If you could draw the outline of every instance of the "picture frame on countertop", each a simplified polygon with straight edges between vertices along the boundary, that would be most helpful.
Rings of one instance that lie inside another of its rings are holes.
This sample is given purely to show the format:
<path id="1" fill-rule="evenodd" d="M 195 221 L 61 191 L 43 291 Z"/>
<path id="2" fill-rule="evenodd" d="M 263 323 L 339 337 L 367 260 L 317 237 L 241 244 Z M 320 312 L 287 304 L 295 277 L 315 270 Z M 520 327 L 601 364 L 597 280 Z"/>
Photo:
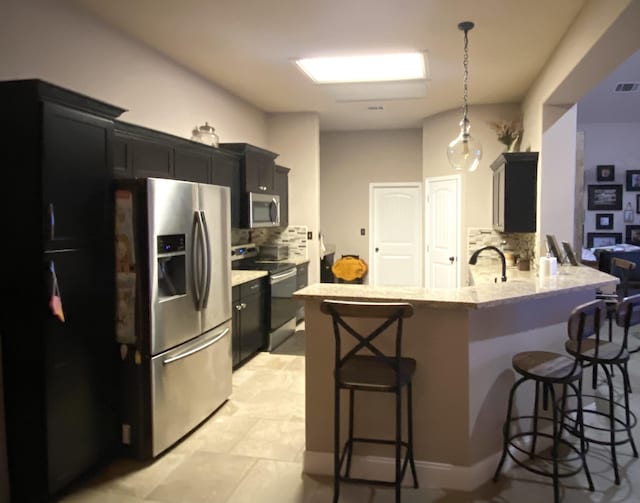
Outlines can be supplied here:
<path id="1" fill-rule="evenodd" d="M 625 187 L 627 191 L 633 191 L 640 192 L 640 170 L 627 170 L 626 173 L 626 187 Z"/>
<path id="2" fill-rule="evenodd" d="M 617 211 L 622 210 L 622 184 L 602 184 L 600 185 L 588 185 L 588 210 L 605 211 Z"/>
<path id="3" fill-rule="evenodd" d="M 573 266 L 579 266 L 579 262 L 569 242 L 563 241 L 562 244 L 566 257 L 569 261 L 569 263 Z"/>
<path id="4" fill-rule="evenodd" d="M 587 248 L 595 248 L 613 246 L 617 244 L 621 244 L 622 240 L 622 233 L 608 233 L 588 232 L 587 235 Z"/>
<path id="5" fill-rule="evenodd" d="M 615 181 L 615 165 L 597 165 L 596 171 L 597 177 L 597 181 Z"/>
<path id="6" fill-rule="evenodd" d="M 596 213 L 596 230 L 610 230 L 614 228 L 614 213 Z"/>
<path id="7" fill-rule="evenodd" d="M 625 228 L 625 242 L 629 244 L 640 245 L 640 225 L 626 225 Z"/>

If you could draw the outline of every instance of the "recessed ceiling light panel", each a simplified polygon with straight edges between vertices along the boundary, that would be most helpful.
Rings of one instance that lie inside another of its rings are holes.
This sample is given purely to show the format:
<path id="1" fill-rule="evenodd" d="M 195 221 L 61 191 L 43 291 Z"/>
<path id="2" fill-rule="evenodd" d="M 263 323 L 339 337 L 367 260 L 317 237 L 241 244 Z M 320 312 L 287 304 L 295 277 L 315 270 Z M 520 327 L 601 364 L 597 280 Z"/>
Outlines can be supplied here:
<path id="1" fill-rule="evenodd" d="M 396 54 L 315 58 L 311 58 L 296 60 L 296 64 L 316 83 L 343 83 L 366 82 L 381 82 L 426 79 L 425 55 L 421 53 L 402 53 Z"/>

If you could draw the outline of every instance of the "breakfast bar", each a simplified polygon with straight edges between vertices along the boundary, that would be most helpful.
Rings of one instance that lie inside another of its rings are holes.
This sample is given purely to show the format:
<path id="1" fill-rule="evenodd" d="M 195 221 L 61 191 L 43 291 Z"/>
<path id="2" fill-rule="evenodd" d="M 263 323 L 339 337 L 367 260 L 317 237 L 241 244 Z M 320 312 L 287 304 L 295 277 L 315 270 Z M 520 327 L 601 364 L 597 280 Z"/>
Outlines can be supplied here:
<path id="1" fill-rule="evenodd" d="M 539 278 L 534 270 L 512 274 L 508 281 L 495 283 L 479 270 L 472 274 L 476 284 L 455 289 L 433 289 L 324 283 L 311 285 L 296 292 L 295 297 L 305 301 L 306 357 L 306 438 L 304 471 L 313 474 L 332 474 L 333 426 L 333 371 L 334 339 L 330 318 L 320 312 L 322 299 L 381 302 L 408 302 L 414 306 L 414 315 L 404 322 L 403 355 L 417 359 L 417 370 L 413 380 L 414 448 L 420 486 L 472 490 L 491 478 L 496 467 L 502 444 L 502 430 L 509 390 L 515 379 L 510 360 L 515 353 L 527 350 L 543 350 L 563 352 L 567 336 L 566 321 L 575 306 L 594 299 L 596 290 L 613 291 L 618 278 L 586 266 L 565 266 L 554 276 Z M 373 393 L 370 398 L 356 403 L 356 432 L 363 436 L 392 435 L 392 398 Z M 393 464 L 393 454 L 376 445 L 369 450 L 360 450 L 354 458 L 354 471 L 384 478 Z M 534 393 L 520 393 L 517 404 L 522 411 L 528 411 Z"/>

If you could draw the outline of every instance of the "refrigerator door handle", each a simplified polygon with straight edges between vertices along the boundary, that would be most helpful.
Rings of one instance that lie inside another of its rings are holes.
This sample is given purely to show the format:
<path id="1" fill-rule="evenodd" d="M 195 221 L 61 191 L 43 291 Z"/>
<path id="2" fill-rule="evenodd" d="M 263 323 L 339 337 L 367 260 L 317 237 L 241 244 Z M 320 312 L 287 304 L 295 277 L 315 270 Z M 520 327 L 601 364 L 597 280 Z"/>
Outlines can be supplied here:
<path id="1" fill-rule="evenodd" d="M 198 211 L 194 211 L 194 227 L 191 251 L 192 273 L 192 278 L 196 304 L 196 310 L 199 312 L 202 298 L 201 272 L 200 261 L 201 255 L 198 251 L 200 245 L 198 241 L 202 239 L 201 234 L 201 230 L 200 215 Z"/>
<path id="2" fill-rule="evenodd" d="M 179 360 L 187 357 L 201 351 L 214 344 L 225 336 L 229 332 L 229 328 L 225 328 L 223 331 L 212 339 L 197 347 L 184 352 L 172 357 L 163 360 L 163 366 L 168 364 Z"/>
<path id="3" fill-rule="evenodd" d="M 211 261 L 211 250 L 210 235 L 208 229 L 205 212 L 201 210 L 200 212 L 203 231 L 203 240 L 202 244 L 204 256 L 204 261 L 205 271 L 203 277 L 204 284 L 203 291 L 203 295 L 201 309 L 206 309 L 207 307 L 210 293 L 211 275 L 212 266 Z"/>

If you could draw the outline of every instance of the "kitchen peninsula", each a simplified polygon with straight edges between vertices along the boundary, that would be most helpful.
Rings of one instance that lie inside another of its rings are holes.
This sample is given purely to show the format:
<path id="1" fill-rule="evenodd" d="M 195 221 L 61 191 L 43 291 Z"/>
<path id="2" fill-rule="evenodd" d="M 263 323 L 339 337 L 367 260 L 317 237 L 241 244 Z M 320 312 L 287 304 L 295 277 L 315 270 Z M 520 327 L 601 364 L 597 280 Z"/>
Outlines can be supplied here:
<path id="1" fill-rule="evenodd" d="M 414 379 L 414 448 L 420 486 L 470 490 L 490 479 L 496 466 L 501 447 L 501 432 L 510 388 L 515 378 L 511 365 L 512 355 L 527 350 L 546 350 L 562 352 L 566 338 L 566 322 L 570 312 L 575 306 L 594 299 L 596 289 L 613 290 L 619 279 L 586 266 L 571 267 L 561 267 L 558 275 L 539 279 L 535 272 L 521 273 L 504 283 L 482 282 L 483 273 L 473 274 L 476 285 L 452 289 L 432 289 L 323 283 L 311 285 L 296 292 L 295 297 L 305 301 L 306 325 L 306 432 L 305 473 L 332 474 L 333 426 L 333 375 L 334 339 L 330 317 L 319 312 L 322 299 L 409 302 L 414 306 L 415 314 L 404 322 L 403 354 L 417 359 L 417 369 Z M 357 403 L 355 432 L 359 436 L 393 435 L 393 398 L 374 393 Z M 354 472 L 364 476 L 392 474 L 392 452 L 372 449 L 354 457 Z M 529 413 L 534 390 L 521 390 L 518 397 L 518 412 Z"/>

